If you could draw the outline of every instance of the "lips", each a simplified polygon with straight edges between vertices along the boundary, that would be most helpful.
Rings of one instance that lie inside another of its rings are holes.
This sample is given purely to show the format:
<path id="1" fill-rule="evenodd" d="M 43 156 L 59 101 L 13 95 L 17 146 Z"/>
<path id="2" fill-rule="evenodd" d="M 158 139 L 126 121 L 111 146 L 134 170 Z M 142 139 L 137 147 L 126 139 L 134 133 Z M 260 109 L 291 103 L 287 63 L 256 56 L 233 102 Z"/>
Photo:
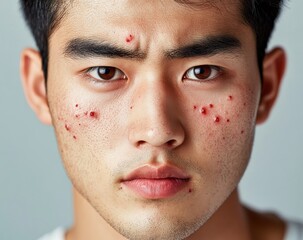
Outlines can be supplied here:
<path id="1" fill-rule="evenodd" d="M 174 166 L 166 165 L 159 167 L 146 165 L 133 171 L 124 178 L 121 183 L 133 192 L 143 198 L 148 199 L 157 199 L 168 198 L 172 197 L 185 188 L 189 183 L 190 177 L 182 170 Z"/>

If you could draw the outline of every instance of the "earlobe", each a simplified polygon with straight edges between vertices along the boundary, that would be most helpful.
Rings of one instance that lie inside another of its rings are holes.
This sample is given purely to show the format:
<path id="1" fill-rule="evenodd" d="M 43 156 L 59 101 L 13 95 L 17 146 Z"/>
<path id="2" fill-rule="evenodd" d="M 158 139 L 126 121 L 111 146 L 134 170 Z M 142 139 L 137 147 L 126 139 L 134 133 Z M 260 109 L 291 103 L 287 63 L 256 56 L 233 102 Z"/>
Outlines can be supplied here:
<path id="1" fill-rule="evenodd" d="M 267 53 L 263 62 L 263 81 L 261 94 L 260 101 L 257 114 L 257 121 L 256 119 L 257 124 L 263 123 L 267 119 L 274 104 L 277 98 L 285 70 L 286 64 L 286 55 L 284 50 L 280 48 L 274 48 L 271 52 Z"/>
<path id="2" fill-rule="evenodd" d="M 46 84 L 45 79 L 42 68 L 42 60 L 39 52 L 33 49 L 26 49 L 22 52 L 21 56 L 20 69 L 22 82 L 25 95 L 27 100 L 29 104 L 40 120 L 42 122 L 45 124 L 52 124 L 47 98 L 46 89 Z"/>

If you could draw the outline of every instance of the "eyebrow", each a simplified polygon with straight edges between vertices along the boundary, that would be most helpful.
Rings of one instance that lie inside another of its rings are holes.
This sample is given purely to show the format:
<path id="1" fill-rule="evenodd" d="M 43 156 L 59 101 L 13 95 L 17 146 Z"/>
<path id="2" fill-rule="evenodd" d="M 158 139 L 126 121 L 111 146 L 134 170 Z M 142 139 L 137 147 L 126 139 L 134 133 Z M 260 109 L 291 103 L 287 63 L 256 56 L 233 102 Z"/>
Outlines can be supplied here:
<path id="1" fill-rule="evenodd" d="M 239 53 L 242 47 L 240 40 L 233 36 L 227 35 L 221 35 L 217 36 L 209 36 L 196 41 L 192 44 L 184 46 L 180 48 L 167 51 L 165 54 L 167 58 L 178 58 L 203 57 L 210 57 L 219 54 L 228 53 L 232 54 Z"/>
<path id="2" fill-rule="evenodd" d="M 100 57 L 117 58 L 122 58 L 138 60 L 142 60 L 146 58 L 147 54 L 141 51 L 137 50 L 133 50 L 125 49 L 113 44 L 103 41 L 87 38 L 77 38 L 68 42 L 64 50 L 64 54 L 65 56 L 73 59 L 84 58 Z M 183 58 L 200 57 L 209 57 L 213 56 L 217 54 L 230 53 L 234 54 L 240 52 L 241 48 L 241 42 L 236 37 L 228 35 L 221 35 L 217 36 L 210 36 L 196 40 L 193 44 L 186 45 L 176 49 L 172 49 L 164 52 L 164 56 L 169 59 Z"/>
<path id="3" fill-rule="evenodd" d="M 78 58 L 103 57 L 114 58 L 122 58 L 135 59 L 140 60 L 145 58 L 146 54 L 137 50 L 132 50 L 124 49 L 120 47 L 113 44 L 108 43 L 104 41 L 99 41 L 92 39 L 81 38 L 77 38 L 68 42 L 65 48 L 64 53 L 65 56 L 75 59 Z"/>

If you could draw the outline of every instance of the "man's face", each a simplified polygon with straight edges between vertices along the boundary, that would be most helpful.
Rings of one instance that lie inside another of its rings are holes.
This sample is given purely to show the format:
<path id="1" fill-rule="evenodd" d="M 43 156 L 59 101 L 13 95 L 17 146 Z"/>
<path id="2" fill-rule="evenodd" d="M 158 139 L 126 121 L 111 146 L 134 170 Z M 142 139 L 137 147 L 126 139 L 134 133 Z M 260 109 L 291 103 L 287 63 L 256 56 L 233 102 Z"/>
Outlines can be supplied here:
<path id="1" fill-rule="evenodd" d="M 253 142 L 255 123 L 260 93 L 260 83 L 254 35 L 250 27 L 243 24 L 238 1 L 216 1 L 211 5 L 191 6 L 169 1 L 113 1 L 75 0 L 68 10 L 59 27 L 51 36 L 48 83 L 48 99 L 59 147 L 66 170 L 74 186 L 106 221 L 126 237 L 134 239 L 160 239 L 178 239 L 188 236 L 201 227 L 236 187 L 247 165 Z"/>

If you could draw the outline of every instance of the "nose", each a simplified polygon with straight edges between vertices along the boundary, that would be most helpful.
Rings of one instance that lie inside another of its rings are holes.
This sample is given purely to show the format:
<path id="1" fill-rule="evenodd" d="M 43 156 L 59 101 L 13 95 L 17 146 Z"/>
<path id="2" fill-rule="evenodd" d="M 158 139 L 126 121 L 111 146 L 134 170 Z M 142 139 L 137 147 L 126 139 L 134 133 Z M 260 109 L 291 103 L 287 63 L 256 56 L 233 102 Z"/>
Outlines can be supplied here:
<path id="1" fill-rule="evenodd" d="M 177 91 L 174 91 L 173 87 L 161 80 L 152 80 L 150 81 L 143 81 L 144 83 L 139 87 L 135 89 L 132 96 L 133 107 L 130 111 L 129 120 L 129 140 L 131 144 L 138 148 L 160 148 L 171 149 L 176 148 L 184 142 L 185 134 L 184 128 L 179 117 L 181 116 L 178 105 Z"/>

